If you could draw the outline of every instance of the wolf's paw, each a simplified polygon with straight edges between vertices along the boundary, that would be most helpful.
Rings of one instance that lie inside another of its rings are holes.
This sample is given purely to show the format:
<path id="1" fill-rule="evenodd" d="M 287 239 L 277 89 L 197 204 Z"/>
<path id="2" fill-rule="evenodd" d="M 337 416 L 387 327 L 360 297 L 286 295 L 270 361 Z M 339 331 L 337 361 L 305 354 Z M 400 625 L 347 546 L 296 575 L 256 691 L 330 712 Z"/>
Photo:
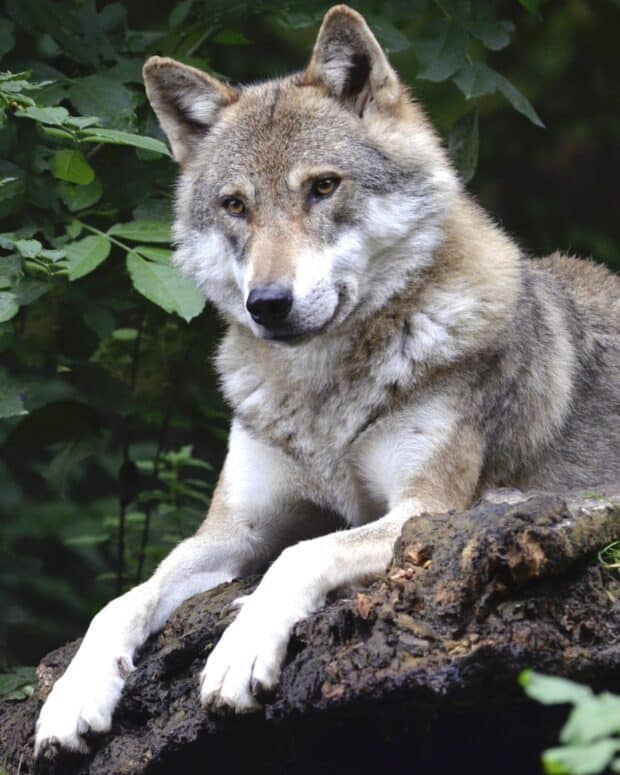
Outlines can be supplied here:
<path id="1" fill-rule="evenodd" d="M 130 658 L 120 657 L 91 663 L 81 659 L 78 664 L 71 664 L 67 671 L 54 685 L 51 692 L 43 706 L 36 724 L 35 757 L 53 759 L 64 751 L 87 753 L 89 749 L 84 737 L 88 732 L 104 732 L 110 729 L 113 712 L 119 700 L 127 675 L 134 669 Z"/>
<path id="2" fill-rule="evenodd" d="M 238 616 L 225 631 L 207 661 L 201 675 L 201 702 L 207 709 L 220 712 L 227 710 L 238 712 L 250 712 L 260 708 L 260 699 L 275 687 L 280 673 L 280 667 L 285 655 L 292 624 L 288 617 L 281 617 L 282 607 L 262 605 L 255 596 L 251 595 L 235 601 L 236 607 L 241 607 Z"/>

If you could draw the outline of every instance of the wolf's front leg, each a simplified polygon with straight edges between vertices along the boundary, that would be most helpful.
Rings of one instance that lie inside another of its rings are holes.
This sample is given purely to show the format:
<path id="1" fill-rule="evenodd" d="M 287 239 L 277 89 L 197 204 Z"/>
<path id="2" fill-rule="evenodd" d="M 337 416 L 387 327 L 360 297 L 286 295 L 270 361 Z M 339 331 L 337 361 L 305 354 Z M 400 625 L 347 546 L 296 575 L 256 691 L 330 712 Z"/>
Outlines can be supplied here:
<path id="1" fill-rule="evenodd" d="M 259 708 L 258 698 L 264 691 L 272 689 L 276 684 L 291 632 L 295 623 L 320 607 L 330 589 L 382 573 L 391 559 L 394 544 L 404 521 L 423 510 L 419 502 L 407 501 L 377 522 L 351 530 L 342 531 L 299 543 L 286 549 L 271 566 L 253 594 L 239 600 L 240 610 L 236 618 L 225 631 L 208 659 L 201 677 L 201 701 L 207 707 L 213 709 L 231 708 L 239 713 Z"/>
<path id="2" fill-rule="evenodd" d="M 149 635 L 160 629 L 174 610 L 188 597 L 235 577 L 258 571 L 290 541 L 321 533 L 320 515 L 311 514 L 295 500 L 293 489 L 296 473 L 283 455 L 250 437 L 241 427 L 233 423 L 228 456 L 206 520 L 197 534 L 174 549 L 149 580 L 112 601 L 95 616 L 76 655 L 65 673 L 55 684 L 41 711 L 37 724 L 35 753 L 52 756 L 60 749 L 87 751 L 84 734 L 108 730 L 128 673 L 133 669 L 133 656 Z"/>
<path id="3" fill-rule="evenodd" d="M 461 428 L 429 455 L 421 468 L 410 475 L 407 469 L 387 478 L 395 487 L 385 495 L 391 507 L 386 516 L 370 524 L 301 542 L 284 550 L 268 570 L 254 593 L 242 599 L 238 616 L 227 629 L 209 657 L 201 677 L 201 700 L 205 706 L 215 709 L 230 708 L 239 712 L 257 709 L 261 693 L 275 686 L 294 624 L 320 607 L 329 591 L 343 585 L 359 582 L 385 572 L 392 557 L 395 542 L 405 521 L 424 512 L 441 512 L 469 507 L 476 489 L 482 458 L 480 445 L 475 435 Z M 408 466 L 407 456 L 394 455 Z M 398 447 L 397 437 L 391 440 Z"/>

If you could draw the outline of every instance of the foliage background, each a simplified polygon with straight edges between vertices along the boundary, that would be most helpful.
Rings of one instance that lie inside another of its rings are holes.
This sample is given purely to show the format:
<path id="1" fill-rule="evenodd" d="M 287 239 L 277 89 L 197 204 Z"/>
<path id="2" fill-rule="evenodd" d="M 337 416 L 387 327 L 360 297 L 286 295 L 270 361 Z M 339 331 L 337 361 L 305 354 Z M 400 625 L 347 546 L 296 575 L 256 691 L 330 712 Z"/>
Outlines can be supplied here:
<path id="1" fill-rule="evenodd" d="M 0 20 L 0 70 L 14 73 L 0 81 L 0 397 L 0 668 L 35 663 L 44 652 L 81 633 L 95 610 L 116 593 L 146 576 L 169 548 L 199 524 L 225 448 L 228 414 L 218 394 L 210 359 L 221 328 L 216 316 L 189 284 L 176 278 L 169 266 L 169 221 L 175 171 L 144 95 L 140 73 L 143 60 L 152 53 L 166 54 L 240 82 L 269 77 L 305 66 L 326 3 L 250 0 L 234 3 L 199 0 L 176 3 L 98 2 L 91 0 L 6 0 Z M 620 9 L 618 0 L 515 1 L 449 0 L 365 1 L 352 4 L 365 13 L 398 70 L 433 117 L 474 193 L 529 252 L 541 255 L 558 247 L 620 267 L 617 181 L 620 170 L 620 60 L 617 49 Z M 19 688 L 13 671 L 11 692 Z"/>

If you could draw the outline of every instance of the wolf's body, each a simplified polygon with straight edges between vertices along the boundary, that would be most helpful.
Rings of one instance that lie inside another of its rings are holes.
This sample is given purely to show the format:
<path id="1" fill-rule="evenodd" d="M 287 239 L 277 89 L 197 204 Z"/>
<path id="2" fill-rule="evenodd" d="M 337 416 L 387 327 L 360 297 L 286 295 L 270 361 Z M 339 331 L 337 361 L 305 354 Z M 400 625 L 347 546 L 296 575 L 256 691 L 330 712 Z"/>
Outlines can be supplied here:
<path id="1" fill-rule="evenodd" d="M 147 90 L 182 168 L 176 224 L 177 264 L 200 284 L 230 324 L 216 360 L 224 391 L 235 412 L 229 451 L 207 519 L 196 536 L 177 546 L 151 579 L 109 605 L 95 618 L 73 663 L 57 684 L 39 717 L 37 750 L 84 749 L 83 733 L 108 728 L 135 651 L 189 595 L 272 563 L 255 593 L 240 603 L 240 612 L 209 658 L 200 682 L 203 704 L 245 710 L 256 707 L 258 690 L 274 686 L 293 624 L 320 605 L 329 589 L 384 571 L 403 522 L 418 513 L 467 508 L 481 491 L 491 486 L 568 487 L 617 482 L 620 477 L 620 281 L 600 266 L 559 255 L 533 262 L 473 203 L 456 178 L 432 129 L 406 93 L 362 19 L 351 10 L 339 6 L 327 15 L 309 67 L 303 74 L 237 91 L 172 60 L 152 59 L 144 70 Z M 296 543 L 344 524 L 351 528 Z"/>

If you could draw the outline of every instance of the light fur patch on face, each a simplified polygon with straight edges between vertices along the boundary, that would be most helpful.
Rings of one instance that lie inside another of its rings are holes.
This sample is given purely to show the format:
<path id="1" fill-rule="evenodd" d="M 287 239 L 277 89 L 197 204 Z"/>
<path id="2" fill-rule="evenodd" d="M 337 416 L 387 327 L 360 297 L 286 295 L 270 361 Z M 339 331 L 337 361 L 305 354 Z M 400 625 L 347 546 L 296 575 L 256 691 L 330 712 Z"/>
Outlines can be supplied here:
<path id="1" fill-rule="evenodd" d="M 246 317 L 242 291 L 243 283 L 242 270 L 226 238 L 214 228 L 206 232 L 192 230 L 184 235 L 174 254 L 173 263 L 184 274 L 192 278 L 207 297 L 222 311 L 245 323 Z"/>
<path id="2" fill-rule="evenodd" d="M 347 229 L 332 246 L 304 251 L 296 258 L 294 285 L 295 310 L 300 320 L 311 322 L 313 327 L 319 327 L 333 316 L 338 302 L 344 299 L 342 313 L 337 315 L 339 323 L 361 302 L 375 310 L 405 285 L 413 273 L 420 271 L 432 262 L 433 252 L 440 238 L 440 229 L 444 214 L 444 206 L 433 202 L 433 197 L 409 196 L 402 192 L 380 195 L 372 195 L 363 203 L 364 217 L 360 224 Z"/>
<path id="3" fill-rule="evenodd" d="M 293 287 L 294 301 L 293 315 L 296 322 L 308 329 L 318 329 L 334 318 L 341 298 L 343 302 L 343 309 L 338 311 L 338 317 L 341 318 L 340 312 L 347 312 L 352 309 L 357 300 L 358 274 L 365 266 L 363 255 L 363 243 L 359 235 L 352 231 L 347 231 L 332 245 L 321 248 L 304 250 L 296 257 Z"/>

